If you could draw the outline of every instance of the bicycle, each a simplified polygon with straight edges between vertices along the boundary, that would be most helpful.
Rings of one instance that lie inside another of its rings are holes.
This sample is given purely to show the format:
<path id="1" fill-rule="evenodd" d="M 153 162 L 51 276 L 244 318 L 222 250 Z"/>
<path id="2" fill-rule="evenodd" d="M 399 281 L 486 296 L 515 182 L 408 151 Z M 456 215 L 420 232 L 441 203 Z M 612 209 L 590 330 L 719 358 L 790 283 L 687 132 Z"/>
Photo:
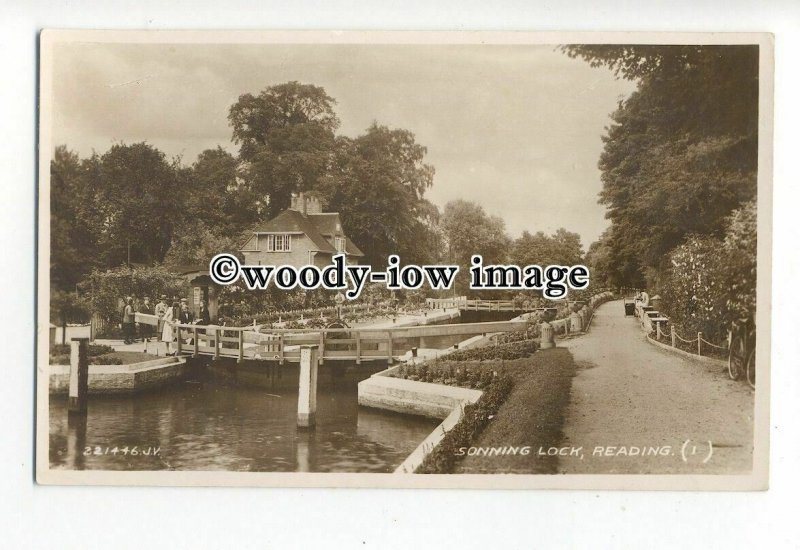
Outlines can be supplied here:
<path id="1" fill-rule="evenodd" d="M 734 380 L 738 380 L 745 378 L 751 388 L 755 388 L 756 372 L 755 354 L 756 342 L 756 334 L 755 325 L 752 319 L 746 318 L 733 322 L 733 328 L 729 331 L 730 344 L 728 362 L 728 373 L 730 378 Z"/>

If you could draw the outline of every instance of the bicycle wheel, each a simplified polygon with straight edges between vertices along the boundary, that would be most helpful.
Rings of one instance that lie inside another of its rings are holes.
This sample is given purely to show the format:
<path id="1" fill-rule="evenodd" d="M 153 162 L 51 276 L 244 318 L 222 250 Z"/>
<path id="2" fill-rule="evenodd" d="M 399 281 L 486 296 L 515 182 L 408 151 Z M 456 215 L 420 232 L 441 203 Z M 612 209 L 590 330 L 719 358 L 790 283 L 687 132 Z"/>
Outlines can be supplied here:
<path id="1" fill-rule="evenodd" d="M 745 343 L 744 339 L 737 335 L 732 339 L 728 361 L 728 369 L 729 377 L 733 380 L 737 380 L 741 379 L 745 372 L 745 366 L 746 356 Z"/>
<path id="2" fill-rule="evenodd" d="M 752 350 L 748 356 L 746 364 L 746 377 L 747 381 L 751 388 L 755 389 L 756 373 L 755 350 Z"/>

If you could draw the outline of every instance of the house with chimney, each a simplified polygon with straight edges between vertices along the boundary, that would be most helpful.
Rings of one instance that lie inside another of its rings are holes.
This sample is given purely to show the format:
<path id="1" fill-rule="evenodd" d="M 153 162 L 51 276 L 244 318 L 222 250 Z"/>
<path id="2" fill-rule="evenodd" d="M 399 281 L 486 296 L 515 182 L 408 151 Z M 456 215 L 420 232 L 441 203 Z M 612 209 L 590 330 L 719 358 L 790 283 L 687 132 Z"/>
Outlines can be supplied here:
<path id="1" fill-rule="evenodd" d="M 364 254 L 344 233 L 339 213 L 322 211 L 320 200 L 316 196 L 299 193 L 291 197 L 291 206 L 272 219 L 256 227 L 252 235 L 240 250 L 247 265 L 292 265 L 298 268 L 307 265 L 322 267 L 330 264 L 334 255 L 344 253 L 348 264 L 357 263 Z"/>

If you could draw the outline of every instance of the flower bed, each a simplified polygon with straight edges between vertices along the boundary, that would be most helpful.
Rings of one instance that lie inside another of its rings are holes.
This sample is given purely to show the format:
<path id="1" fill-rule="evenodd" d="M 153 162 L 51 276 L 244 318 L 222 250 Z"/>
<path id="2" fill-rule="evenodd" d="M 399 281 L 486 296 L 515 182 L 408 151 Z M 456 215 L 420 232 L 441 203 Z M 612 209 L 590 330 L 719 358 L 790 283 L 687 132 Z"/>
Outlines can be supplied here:
<path id="1" fill-rule="evenodd" d="M 539 350 L 539 345 L 537 341 L 530 339 L 523 340 L 456 351 L 439 360 L 434 361 L 434 363 L 441 361 L 452 362 L 472 361 L 511 360 L 526 357 Z"/>
<path id="2" fill-rule="evenodd" d="M 95 365 L 99 364 L 106 365 L 115 365 L 124 364 L 120 358 L 113 355 L 115 351 L 110 345 L 90 344 L 87 347 L 87 353 L 90 365 Z M 50 349 L 50 355 L 49 360 L 50 364 L 70 364 L 70 345 L 66 344 L 53 344 Z"/>
<path id="3" fill-rule="evenodd" d="M 433 362 L 429 364 L 402 366 L 389 376 L 392 377 L 430 383 L 436 383 L 473 389 L 483 389 L 489 386 L 499 374 L 496 370 L 482 367 L 480 363 L 469 364 L 450 362 Z"/>

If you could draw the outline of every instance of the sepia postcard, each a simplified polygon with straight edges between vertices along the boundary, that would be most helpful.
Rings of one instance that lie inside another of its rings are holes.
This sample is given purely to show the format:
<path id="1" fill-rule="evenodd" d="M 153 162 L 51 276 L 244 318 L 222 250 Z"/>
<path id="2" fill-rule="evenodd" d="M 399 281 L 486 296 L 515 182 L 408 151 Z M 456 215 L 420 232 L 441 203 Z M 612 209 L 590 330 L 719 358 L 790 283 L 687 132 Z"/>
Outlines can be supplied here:
<path id="1" fill-rule="evenodd" d="M 764 490 L 768 487 L 772 212 L 773 38 L 763 33 L 627 33 L 43 30 L 40 36 L 36 465 L 39 484 L 440 488 L 688 490 Z"/>

